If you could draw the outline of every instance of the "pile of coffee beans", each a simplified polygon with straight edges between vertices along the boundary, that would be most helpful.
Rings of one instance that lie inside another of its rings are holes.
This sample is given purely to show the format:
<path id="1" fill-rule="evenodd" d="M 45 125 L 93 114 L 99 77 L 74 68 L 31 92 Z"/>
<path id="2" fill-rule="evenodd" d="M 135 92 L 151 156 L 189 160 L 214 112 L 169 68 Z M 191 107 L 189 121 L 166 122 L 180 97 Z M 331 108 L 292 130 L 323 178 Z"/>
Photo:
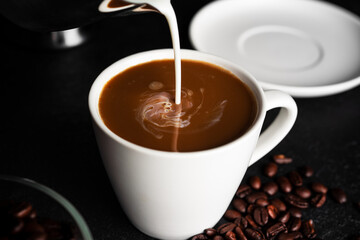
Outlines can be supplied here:
<path id="1" fill-rule="evenodd" d="M 39 218 L 36 211 L 30 203 L 24 201 L 18 202 L 7 200 L 0 201 L 0 239 L 3 240 L 75 240 L 75 232 L 73 228 L 70 224 L 48 219 Z"/>
<path id="2" fill-rule="evenodd" d="M 304 166 L 280 176 L 277 175 L 279 166 L 283 164 L 288 164 L 292 162 L 292 159 L 281 154 L 273 156 L 272 161 L 267 163 L 263 169 L 263 174 L 270 180 L 263 184 L 259 176 L 252 176 L 248 178 L 245 184 L 241 184 L 238 189 L 231 204 L 223 217 L 228 221 L 215 228 L 205 229 L 203 233 L 196 235 L 190 239 L 195 240 L 209 239 L 218 240 L 251 240 L 276 239 L 280 240 L 303 239 L 318 239 L 313 219 L 303 219 L 302 211 L 311 207 L 316 208 L 322 207 L 326 201 L 329 194 L 336 202 L 341 204 L 347 202 L 347 196 L 343 190 L 339 188 L 328 189 L 323 183 L 310 181 L 315 171 L 309 166 Z M 304 184 L 305 179 L 308 184 Z"/>

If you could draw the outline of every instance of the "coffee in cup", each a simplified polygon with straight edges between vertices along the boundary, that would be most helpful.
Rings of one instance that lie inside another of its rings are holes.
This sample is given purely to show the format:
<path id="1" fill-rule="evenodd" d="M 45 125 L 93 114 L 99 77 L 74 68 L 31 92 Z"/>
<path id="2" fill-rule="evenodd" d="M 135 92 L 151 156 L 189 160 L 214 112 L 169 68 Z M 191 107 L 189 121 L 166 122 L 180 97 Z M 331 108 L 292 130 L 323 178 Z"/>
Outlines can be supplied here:
<path id="1" fill-rule="evenodd" d="M 152 61 L 137 65 L 123 71 L 107 82 L 102 91 L 99 102 L 99 110 L 102 120 L 109 129 L 120 137 L 135 144 L 155 150 L 187 152 L 205 150 L 223 145 L 234 140 L 246 132 L 254 122 L 258 107 L 254 96 L 249 87 L 231 72 L 212 64 L 200 61 L 188 60 L 182 60 L 182 99 L 179 105 L 175 104 L 175 96 L 174 61 L 170 59 Z"/>

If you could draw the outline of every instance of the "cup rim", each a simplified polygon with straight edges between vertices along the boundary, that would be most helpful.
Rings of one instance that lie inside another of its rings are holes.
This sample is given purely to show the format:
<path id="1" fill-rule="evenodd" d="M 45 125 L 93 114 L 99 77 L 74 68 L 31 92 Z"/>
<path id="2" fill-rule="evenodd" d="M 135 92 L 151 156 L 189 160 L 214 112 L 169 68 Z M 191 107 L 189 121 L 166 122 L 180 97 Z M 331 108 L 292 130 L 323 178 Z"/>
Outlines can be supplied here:
<path id="1" fill-rule="evenodd" d="M 258 129 L 262 126 L 262 121 L 265 117 L 265 96 L 263 90 L 253 75 L 240 66 L 220 57 L 195 50 L 181 49 L 181 59 L 197 60 L 212 64 L 220 67 L 231 72 L 239 78 L 239 73 L 247 79 L 241 79 L 251 90 L 255 96 L 258 107 L 258 112 L 253 123 L 247 131 L 234 140 L 219 146 L 213 148 L 202 150 L 186 152 L 175 152 L 159 150 L 144 147 L 126 140 L 113 132 L 108 128 L 102 120 L 98 109 L 99 98 L 105 84 L 122 71 L 139 64 L 149 62 L 154 60 L 169 59 L 174 59 L 174 49 L 156 49 L 137 53 L 130 55 L 115 62 L 106 68 L 97 76 L 90 89 L 88 97 L 88 104 L 90 113 L 95 124 L 108 136 L 115 141 L 138 152 L 154 155 L 168 157 L 191 155 L 199 155 L 213 153 L 211 152 L 225 151 L 241 141 L 244 141 Z M 234 72 L 235 69 L 237 73 Z"/>

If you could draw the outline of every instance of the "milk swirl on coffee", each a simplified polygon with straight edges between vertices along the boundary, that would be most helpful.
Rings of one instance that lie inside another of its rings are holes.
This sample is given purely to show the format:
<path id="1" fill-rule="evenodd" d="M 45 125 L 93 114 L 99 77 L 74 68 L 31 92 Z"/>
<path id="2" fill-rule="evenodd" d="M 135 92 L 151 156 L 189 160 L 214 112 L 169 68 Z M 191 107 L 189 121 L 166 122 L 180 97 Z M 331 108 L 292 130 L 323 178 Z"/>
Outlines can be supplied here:
<path id="1" fill-rule="evenodd" d="M 136 111 L 136 118 L 143 128 L 155 137 L 159 139 L 163 138 L 163 132 L 169 133 L 170 131 L 167 127 L 185 128 L 191 124 L 191 118 L 197 114 L 203 105 L 204 93 L 204 89 L 200 88 L 197 94 L 201 95 L 201 102 L 195 106 L 192 98 L 194 94 L 192 90 L 184 88 L 183 87 L 181 97 L 182 95 L 181 107 L 178 107 L 173 100 L 173 94 L 170 94 L 171 91 L 150 91 L 153 90 L 161 90 L 163 84 L 159 82 L 152 82 L 149 86 L 150 90 L 144 93 L 140 99 L 140 104 Z M 214 108 L 207 112 L 208 117 L 206 122 L 204 122 L 201 128 L 196 131 L 202 131 L 207 129 L 220 120 L 227 102 L 227 100 L 223 100 L 214 106 Z"/>

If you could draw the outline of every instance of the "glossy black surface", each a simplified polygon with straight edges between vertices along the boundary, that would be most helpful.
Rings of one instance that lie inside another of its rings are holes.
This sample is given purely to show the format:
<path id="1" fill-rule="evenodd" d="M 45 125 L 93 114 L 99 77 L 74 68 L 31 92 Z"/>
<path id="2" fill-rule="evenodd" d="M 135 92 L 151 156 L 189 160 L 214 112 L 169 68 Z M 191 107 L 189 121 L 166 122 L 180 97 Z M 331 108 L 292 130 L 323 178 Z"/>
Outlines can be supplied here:
<path id="1" fill-rule="evenodd" d="M 59 192 L 72 202 L 84 216 L 95 238 L 100 240 L 141 239 L 150 239 L 132 226 L 123 213 L 112 190 L 100 158 L 93 132 L 87 104 L 87 98 L 90 87 L 96 77 L 102 70 L 115 61 L 131 54 L 147 50 L 172 47 L 167 23 L 163 17 L 154 13 L 106 19 L 89 28 L 90 39 L 86 44 L 72 49 L 57 51 L 29 47 L 31 34 L 16 39 L 16 29 L 11 28 L 3 18 L 0 22 L 3 31 L 0 41 L 0 55 L 2 59 L 0 83 L 1 116 L 0 139 L 0 173 L 30 178 L 46 185 Z M 329 97 L 303 99 L 296 98 L 299 110 L 298 118 L 292 131 L 276 148 L 257 163 L 248 169 L 246 176 L 261 174 L 261 169 L 273 154 L 283 153 L 294 159 L 294 163 L 281 168 L 282 173 L 306 163 L 316 170 L 315 178 L 330 187 L 342 187 L 348 195 L 348 203 L 340 205 L 329 199 L 322 208 L 306 211 L 305 218 L 313 218 L 319 236 L 323 239 L 349 239 L 353 236 L 360 236 L 360 211 L 354 208 L 353 201 L 360 201 L 360 87 Z M 189 24 L 194 14 L 209 1 L 201 0 L 192 1 L 172 0 L 178 18 L 182 48 L 192 48 L 188 34 Z M 360 16 L 360 8 L 355 1 L 339 1 L 338 4 Z M 269 123 L 277 111 L 271 111 L 267 119 Z"/>
<path id="2" fill-rule="evenodd" d="M 102 13 L 98 11 L 98 7 L 102 0 L 75 0 L 77 1 L 69 0 L 54 1 L 40 0 L 17 0 L 15 1 L 0 1 L 0 14 L 5 17 L 13 23 L 28 30 L 39 32 L 58 31 L 85 26 L 91 24 L 104 18 L 108 15 L 114 16 L 122 15 L 126 15 L 130 12 L 127 10 L 111 13 Z"/>

